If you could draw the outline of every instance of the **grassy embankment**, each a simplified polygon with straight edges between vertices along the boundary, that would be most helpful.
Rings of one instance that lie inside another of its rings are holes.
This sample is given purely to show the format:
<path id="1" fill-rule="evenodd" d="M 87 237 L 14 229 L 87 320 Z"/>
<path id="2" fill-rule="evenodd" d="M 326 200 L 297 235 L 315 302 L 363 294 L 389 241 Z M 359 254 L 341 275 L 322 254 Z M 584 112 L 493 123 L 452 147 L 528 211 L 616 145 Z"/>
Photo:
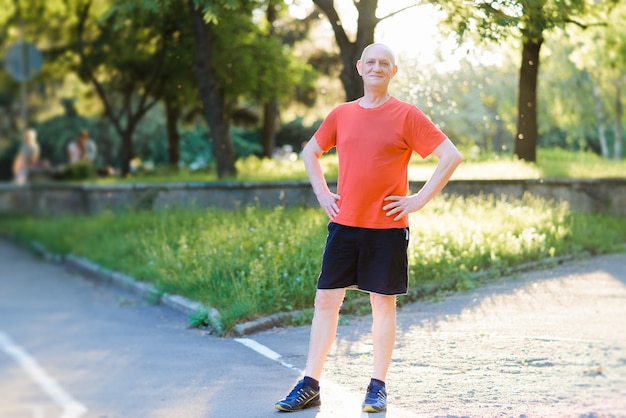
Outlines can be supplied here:
<path id="1" fill-rule="evenodd" d="M 175 208 L 157 212 L 104 213 L 94 217 L 69 217 L 54 219 L 0 219 L 0 230 L 10 232 L 20 239 L 40 241 L 51 252 L 85 257 L 103 266 L 155 284 L 160 291 L 184 295 L 220 310 L 225 331 L 231 329 L 236 323 L 277 312 L 311 308 L 326 231 L 326 216 L 318 209 L 288 208 L 263 209 L 250 208 L 234 211 L 207 209 Z M 399 299 L 402 303 L 451 291 L 463 291 L 476 287 L 489 278 L 509 272 L 517 266 L 534 261 L 556 260 L 560 257 L 623 251 L 626 240 L 626 218 L 603 215 L 591 215 L 571 212 L 566 205 L 527 196 L 520 201 L 480 196 L 465 198 L 440 196 L 420 212 L 411 215 L 411 241 L 410 248 L 411 294 Z M 564 161 L 561 167 L 550 164 L 551 168 L 570 172 L 576 164 L 577 177 L 597 177 L 602 167 L 610 167 L 606 177 L 617 177 L 611 165 L 576 161 L 572 164 Z M 367 298 L 359 292 L 350 292 L 343 310 L 348 313 L 367 311 Z M 464 163 L 466 171 L 472 171 L 472 165 L 481 163 L 480 173 L 489 172 L 489 162 Z M 541 168 L 514 161 L 532 171 Z M 309 310 L 301 320 L 308 321 Z"/>

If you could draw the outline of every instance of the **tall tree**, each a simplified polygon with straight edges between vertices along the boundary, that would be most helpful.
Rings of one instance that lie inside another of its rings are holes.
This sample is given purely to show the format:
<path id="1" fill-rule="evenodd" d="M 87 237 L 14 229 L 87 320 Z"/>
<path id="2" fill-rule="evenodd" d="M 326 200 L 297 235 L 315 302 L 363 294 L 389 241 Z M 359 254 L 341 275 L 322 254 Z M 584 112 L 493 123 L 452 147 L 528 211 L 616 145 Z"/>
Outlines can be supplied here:
<path id="1" fill-rule="evenodd" d="M 192 69 L 195 74 L 204 117 L 210 130 L 211 146 L 219 178 L 236 176 L 235 155 L 229 129 L 232 116 L 239 102 L 248 100 L 257 105 L 281 98 L 294 88 L 297 76 L 288 54 L 277 38 L 265 36 L 263 31 L 255 24 L 253 12 L 261 3 L 242 0 L 187 0 L 187 10 L 191 19 L 191 26 L 194 42 L 194 49 Z M 161 7 L 168 4 L 176 4 L 179 0 L 154 0 L 150 1 L 133 2 L 142 8 Z"/>
<path id="2" fill-rule="evenodd" d="M 598 22 L 584 22 L 577 20 L 584 17 L 589 7 L 600 7 L 596 4 L 591 5 L 585 0 L 487 0 L 479 2 L 438 2 L 439 6 L 448 12 L 448 22 L 462 36 L 468 32 L 476 34 L 483 39 L 496 41 L 509 36 L 516 36 L 521 39 L 522 45 L 518 92 L 518 116 L 514 152 L 519 158 L 529 161 L 536 161 L 536 151 L 538 135 L 537 110 L 537 83 L 539 71 L 540 53 L 546 33 L 556 28 L 562 28 L 569 24 L 585 27 Z M 604 0 L 603 5 L 612 5 L 617 0 Z"/>
<path id="3" fill-rule="evenodd" d="M 192 26 L 189 12 L 184 8 L 171 2 L 161 11 L 169 16 L 164 22 L 161 30 L 164 36 L 170 37 L 169 46 L 166 52 L 166 57 L 160 75 L 163 79 L 163 89 L 162 96 L 163 108 L 165 115 L 166 131 L 168 147 L 168 164 L 173 169 L 177 171 L 181 157 L 179 125 L 183 119 L 187 119 L 199 112 L 199 103 L 196 99 L 197 84 L 194 80 L 194 75 L 192 69 L 194 42 L 192 34 Z"/>
<path id="4" fill-rule="evenodd" d="M 270 157 L 275 147 L 278 116 L 278 101 L 275 96 L 269 98 L 263 105 L 263 111 L 261 137 L 262 148 L 264 157 Z M 284 2 L 277 0 L 267 0 L 266 17 L 268 26 L 267 35 L 269 37 L 276 36 L 276 23 L 278 19 L 279 7 Z"/>
<path id="5" fill-rule="evenodd" d="M 227 99 L 227 90 L 218 73 L 220 64 L 216 57 L 218 38 L 219 33 L 218 28 L 224 18 L 241 16 L 245 19 L 249 18 L 254 4 L 243 0 L 219 0 L 215 1 L 201 0 L 132 0 L 130 1 L 120 1 L 117 10 L 123 11 L 126 17 L 138 12 L 143 16 L 164 11 L 172 7 L 184 7 L 189 17 L 191 35 L 193 39 L 193 60 L 190 64 L 196 79 L 199 98 L 202 104 L 202 113 L 210 131 L 209 139 L 219 178 L 232 177 L 236 176 L 237 172 L 235 165 L 235 154 L 229 130 L 229 115 L 226 103 Z M 179 117 L 172 95 L 167 95 L 166 100 L 166 109 L 169 113 L 170 124 Z M 169 129 L 175 129 L 170 125 Z"/>
<path id="6" fill-rule="evenodd" d="M 121 139 L 120 153 L 119 157 L 122 177 L 130 172 L 130 161 L 135 157 L 133 149 L 133 134 L 140 120 L 159 100 L 162 93 L 164 80 L 161 74 L 168 45 L 168 36 L 158 30 L 162 25 L 162 20 L 167 18 L 166 14 L 153 13 L 150 17 L 135 11 L 132 15 L 132 20 L 118 19 L 118 11 L 113 7 L 104 17 L 92 12 L 93 0 L 86 0 L 78 4 L 76 10 L 77 17 L 76 38 L 72 48 L 79 58 L 77 71 L 81 79 L 92 84 L 104 107 L 106 115 L 115 128 Z M 153 26 L 147 26 L 145 22 L 152 22 Z"/>
<path id="7" fill-rule="evenodd" d="M 195 57 L 193 69 L 197 79 L 200 97 L 203 104 L 203 114 L 211 131 L 211 142 L 213 154 L 216 162 L 218 178 L 236 176 L 237 172 L 235 165 L 235 154 L 230 136 L 228 118 L 225 109 L 225 90 L 218 77 L 214 55 L 215 31 L 215 24 L 205 21 L 205 13 L 210 9 L 204 9 L 194 0 L 188 0 L 188 9 L 191 17 L 193 34 L 195 42 Z"/>

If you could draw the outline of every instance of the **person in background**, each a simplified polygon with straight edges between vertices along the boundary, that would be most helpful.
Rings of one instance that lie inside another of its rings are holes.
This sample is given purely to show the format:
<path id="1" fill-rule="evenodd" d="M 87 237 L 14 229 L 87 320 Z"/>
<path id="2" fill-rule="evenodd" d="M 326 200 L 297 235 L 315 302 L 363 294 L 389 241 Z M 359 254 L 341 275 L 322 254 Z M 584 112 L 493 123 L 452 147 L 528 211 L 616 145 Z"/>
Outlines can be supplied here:
<path id="1" fill-rule="evenodd" d="M 420 210 L 444 187 L 462 159 L 456 147 L 417 107 L 391 96 L 387 88 L 398 69 L 393 51 L 385 44 L 371 44 L 365 48 L 356 66 L 364 84 L 364 96 L 357 100 L 341 104 L 331 111 L 301 152 L 303 162 L 318 202 L 329 218 L 328 231 L 316 293 L 307 360 L 303 377 L 286 397 L 275 404 L 276 410 L 290 412 L 321 405 L 319 382 L 325 360 L 335 338 L 340 308 L 348 288 L 354 288 L 369 293 L 372 311 L 373 369 L 362 407 L 362 412 L 381 412 L 387 409 L 386 377 L 390 364 L 396 336 L 396 296 L 408 292 L 408 274 L 409 214 Z M 413 152 L 424 158 L 432 154 L 439 160 L 429 179 L 417 193 L 408 196 L 408 165 Z M 334 193 L 329 190 L 319 159 L 321 155 L 335 147 L 339 161 L 338 191 Z"/>
<path id="2" fill-rule="evenodd" d="M 28 129 L 24 134 L 22 143 L 14 160 L 13 169 L 14 180 L 16 184 L 25 184 L 28 180 L 30 172 L 39 165 L 40 149 L 37 139 L 37 132 L 33 129 Z"/>
<path id="3" fill-rule="evenodd" d="M 95 142 L 89 138 L 88 131 L 82 130 L 78 135 L 76 139 L 69 144 L 67 150 L 69 164 L 83 163 L 94 164 L 97 152 L 97 148 Z"/>

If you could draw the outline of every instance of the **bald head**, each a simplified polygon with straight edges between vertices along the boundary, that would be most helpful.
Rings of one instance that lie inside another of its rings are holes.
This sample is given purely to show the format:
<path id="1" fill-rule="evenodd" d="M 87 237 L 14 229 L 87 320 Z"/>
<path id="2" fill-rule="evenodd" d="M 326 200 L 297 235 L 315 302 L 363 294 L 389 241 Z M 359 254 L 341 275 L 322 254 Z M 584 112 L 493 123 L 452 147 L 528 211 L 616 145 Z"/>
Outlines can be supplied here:
<path id="1" fill-rule="evenodd" d="M 388 46 L 384 44 L 380 43 L 374 43 L 367 46 L 363 51 L 360 60 L 365 61 L 369 54 L 375 51 L 378 52 L 382 52 L 387 53 L 392 64 L 392 65 L 396 66 L 396 59 L 394 51 Z"/>

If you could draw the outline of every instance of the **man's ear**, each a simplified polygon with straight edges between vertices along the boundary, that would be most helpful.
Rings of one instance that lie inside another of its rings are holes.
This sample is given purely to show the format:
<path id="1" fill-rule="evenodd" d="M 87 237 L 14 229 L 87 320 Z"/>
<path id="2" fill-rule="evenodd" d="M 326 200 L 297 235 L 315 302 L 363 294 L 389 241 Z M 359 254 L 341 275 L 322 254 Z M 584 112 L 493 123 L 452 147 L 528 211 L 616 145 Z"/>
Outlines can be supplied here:
<path id="1" fill-rule="evenodd" d="M 360 74 L 358 75 L 362 75 L 361 71 L 362 65 L 361 60 L 358 60 L 356 64 L 356 68 L 358 73 Z"/>
<path id="2" fill-rule="evenodd" d="M 396 65 L 394 65 L 392 72 L 392 77 L 396 77 L 394 76 L 396 75 L 398 70 L 398 66 Z"/>

